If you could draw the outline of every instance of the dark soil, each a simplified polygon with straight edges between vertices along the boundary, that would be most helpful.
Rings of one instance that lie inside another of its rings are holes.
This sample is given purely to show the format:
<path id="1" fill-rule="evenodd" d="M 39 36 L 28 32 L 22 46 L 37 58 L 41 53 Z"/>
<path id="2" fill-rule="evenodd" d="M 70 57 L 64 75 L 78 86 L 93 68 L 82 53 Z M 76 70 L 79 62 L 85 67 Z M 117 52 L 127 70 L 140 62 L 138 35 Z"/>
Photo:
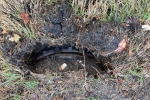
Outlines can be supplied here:
<path id="1" fill-rule="evenodd" d="M 28 75 L 40 80 L 40 84 L 30 93 L 26 93 L 23 97 L 26 100 L 33 98 L 38 98 L 41 100 L 82 100 L 86 98 L 89 100 L 114 100 L 131 99 L 148 100 L 150 93 L 150 82 L 149 80 L 150 76 L 146 77 L 143 74 L 143 84 L 139 87 L 139 82 L 135 83 L 137 78 L 133 78 L 132 75 L 128 82 L 125 79 L 125 77 L 120 75 L 119 71 L 127 69 L 132 64 L 131 62 L 135 60 L 135 56 L 129 59 L 126 50 L 120 54 L 114 53 L 110 53 L 116 49 L 119 43 L 125 35 L 129 41 L 136 40 L 140 43 L 141 39 L 138 34 L 141 32 L 140 27 L 138 32 L 136 32 L 135 28 L 130 29 L 129 27 L 123 27 L 115 23 L 104 23 L 98 20 L 94 19 L 89 22 L 90 23 L 85 23 L 80 19 L 72 14 L 72 9 L 64 2 L 56 4 L 52 5 L 47 5 L 40 10 L 38 17 L 40 22 L 42 19 L 42 24 L 37 22 L 35 25 L 35 38 L 28 38 L 25 36 L 20 35 L 21 39 L 17 43 L 9 40 L 10 37 L 13 37 L 14 32 L 10 32 L 7 34 L 0 34 L 1 40 L 0 48 L 3 54 L 3 57 L 10 63 L 22 68 L 24 73 L 28 70 L 32 72 Z M 138 55 L 139 63 L 143 62 L 144 64 L 147 60 L 143 58 L 145 57 L 148 59 L 148 55 L 146 56 L 142 56 Z M 51 72 L 53 79 L 43 78 L 45 76 L 40 76 L 41 74 L 46 76 L 48 73 L 46 72 Z M 67 64 L 67 68 L 63 70 L 60 70 L 60 66 L 65 63 Z M 143 35 L 147 37 L 146 42 L 150 39 L 149 33 Z M 69 45 L 66 50 L 64 46 L 65 44 Z M 73 47 L 74 49 L 69 49 L 69 47 Z M 136 39 L 132 39 L 134 35 Z M 86 66 L 84 69 L 84 61 Z M 91 74 L 86 76 L 86 73 Z M 148 53 L 149 49 L 145 52 Z M 96 69 L 92 68 L 93 65 Z M 97 74 L 100 76 L 95 76 Z M 30 10 L 27 11 L 30 13 Z M 149 75 L 147 71 L 147 75 Z M 93 78 L 96 77 L 97 79 Z M 89 99 L 94 98 L 96 99 Z M 108 65 L 105 64 L 108 63 Z"/>

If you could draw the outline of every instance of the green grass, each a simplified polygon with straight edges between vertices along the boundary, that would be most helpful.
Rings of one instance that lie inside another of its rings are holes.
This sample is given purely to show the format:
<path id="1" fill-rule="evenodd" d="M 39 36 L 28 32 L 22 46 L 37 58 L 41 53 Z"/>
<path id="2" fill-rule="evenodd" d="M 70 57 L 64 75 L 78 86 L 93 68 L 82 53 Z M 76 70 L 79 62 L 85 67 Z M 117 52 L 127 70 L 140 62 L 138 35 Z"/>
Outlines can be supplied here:
<path id="1" fill-rule="evenodd" d="M 33 80 L 35 79 L 28 81 L 29 80 L 24 80 L 23 76 L 21 75 L 23 74 L 20 69 L 16 68 L 14 68 L 7 63 L 5 61 L 3 64 L 4 67 L 2 68 L 4 68 L 2 72 L 1 70 L 1 75 L 5 81 L 2 83 L 5 85 L 11 85 L 15 86 L 17 84 L 25 84 L 29 89 L 33 89 L 38 83 L 38 81 Z"/>
<path id="2" fill-rule="evenodd" d="M 14 94 L 10 96 L 12 97 L 8 99 L 10 100 L 21 100 L 21 96 L 17 94 Z"/>
<path id="3" fill-rule="evenodd" d="M 20 93 L 16 92 L 18 91 L 18 87 L 21 83 L 23 85 L 24 89 L 28 90 L 26 91 L 30 91 L 30 90 L 35 88 L 35 86 L 37 86 L 39 82 L 34 79 L 26 80 L 24 79 L 22 71 L 18 68 L 10 65 L 5 61 L 1 61 L 3 62 L 0 62 L 1 63 L 0 74 L 0 81 L 1 81 L 3 86 L 6 87 L 8 87 L 3 90 L 3 92 L 4 90 L 6 94 L 9 90 L 13 91 L 12 93 L 7 93 L 9 94 L 5 97 L 2 97 L 6 99 L 7 98 L 9 100 L 21 100 L 21 96 L 22 97 Z M 3 89 L 2 87 L 1 89 Z M 10 89 L 8 90 L 6 89 Z"/>
<path id="4" fill-rule="evenodd" d="M 39 82 L 35 81 L 28 81 L 24 83 L 27 85 L 28 89 L 32 89 L 36 86 L 37 86 Z"/>
<path id="5" fill-rule="evenodd" d="M 4 62 L 4 63 L 3 67 L 4 65 L 3 69 L 4 68 L 2 72 L 1 70 L 1 77 L 2 75 L 3 79 L 7 80 L 2 84 L 6 85 L 10 85 L 8 84 L 15 85 L 23 81 L 23 78 L 20 72 L 20 69 L 12 68 L 11 65 L 10 67 L 8 63 Z"/>
<path id="6" fill-rule="evenodd" d="M 123 73 L 125 76 L 125 80 L 128 81 L 132 81 L 128 79 L 130 78 L 128 77 L 134 76 L 138 77 L 138 81 L 140 84 L 141 86 L 143 83 L 143 75 L 142 70 L 144 69 L 138 66 L 134 66 L 133 68 L 129 70 L 125 70 Z"/>

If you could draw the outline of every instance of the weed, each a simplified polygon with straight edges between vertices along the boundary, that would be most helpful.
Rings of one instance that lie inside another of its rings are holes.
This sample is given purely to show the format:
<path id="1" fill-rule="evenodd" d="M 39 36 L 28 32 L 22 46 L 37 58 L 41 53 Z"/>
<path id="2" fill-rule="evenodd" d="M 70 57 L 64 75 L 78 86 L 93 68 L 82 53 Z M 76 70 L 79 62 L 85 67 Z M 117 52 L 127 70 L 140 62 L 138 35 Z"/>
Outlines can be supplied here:
<path id="1" fill-rule="evenodd" d="M 135 76 L 139 78 L 140 85 L 144 84 L 143 83 L 143 79 L 142 70 L 144 69 L 138 66 L 134 67 L 133 69 L 129 70 L 128 69 L 125 73 L 124 72 L 126 81 L 129 81 L 130 74 L 132 76 Z"/>
<path id="2" fill-rule="evenodd" d="M 13 85 L 17 84 L 18 82 L 22 82 L 23 78 L 22 77 L 19 69 L 14 69 L 9 66 L 8 63 L 4 62 L 3 64 L 4 68 L 2 72 L 1 71 L 1 75 L 6 81 L 2 84 L 8 84 L 13 83 Z"/>
<path id="3" fill-rule="evenodd" d="M 8 99 L 10 100 L 21 100 L 21 96 L 17 94 L 13 94 L 12 93 L 11 98 Z"/>
<path id="4" fill-rule="evenodd" d="M 29 82 L 25 82 L 25 83 L 29 89 L 32 89 L 39 84 L 38 83 L 37 81 L 27 81 Z"/>

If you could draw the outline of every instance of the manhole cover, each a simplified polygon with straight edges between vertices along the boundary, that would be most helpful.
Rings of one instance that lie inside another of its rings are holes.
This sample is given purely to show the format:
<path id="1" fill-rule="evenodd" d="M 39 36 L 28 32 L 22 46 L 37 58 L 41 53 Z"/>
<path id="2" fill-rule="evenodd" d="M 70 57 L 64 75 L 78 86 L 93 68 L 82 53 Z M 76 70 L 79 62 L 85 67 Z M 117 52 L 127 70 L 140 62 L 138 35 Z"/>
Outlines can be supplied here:
<path id="1" fill-rule="evenodd" d="M 70 71 L 76 71 L 81 69 L 85 69 L 88 74 L 90 75 L 103 73 L 107 71 L 108 69 L 112 69 L 112 68 L 108 59 L 100 55 L 99 57 L 94 56 L 91 51 L 87 50 L 86 48 L 80 49 L 78 49 L 73 46 L 64 45 L 66 46 L 61 46 L 43 47 L 35 48 L 30 54 L 26 54 L 24 59 L 26 64 L 28 65 L 28 69 L 33 72 L 36 73 L 43 73 L 47 72 L 56 73 Z M 42 49 L 39 49 L 40 48 Z"/>

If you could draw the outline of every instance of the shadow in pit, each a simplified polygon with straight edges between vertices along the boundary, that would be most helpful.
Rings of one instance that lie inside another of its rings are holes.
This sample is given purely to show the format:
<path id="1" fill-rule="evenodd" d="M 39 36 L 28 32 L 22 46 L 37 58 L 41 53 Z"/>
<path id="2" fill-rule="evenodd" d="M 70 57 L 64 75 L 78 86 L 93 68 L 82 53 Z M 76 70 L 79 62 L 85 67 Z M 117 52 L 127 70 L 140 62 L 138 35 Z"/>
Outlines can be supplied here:
<path id="1" fill-rule="evenodd" d="M 24 59 L 25 64 L 29 67 L 26 67 L 31 71 L 35 73 L 40 73 L 38 74 L 49 72 L 53 74 L 54 73 L 64 72 L 71 71 L 77 71 L 81 69 L 85 69 L 87 73 L 87 75 L 95 75 L 102 74 L 108 71 L 109 70 L 107 69 L 112 70 L 112 67 L 108 58 L 105 57 L 100 55 L 101 56 L 95 57 L 97 56 L 93 55 L 92 51 L 89 50 L 85 48 L 79 49 L 78 49 L 74 46 L 69 45 L 57 46 L 50 46 L 47 44 L 41 45 L 39 42 L 34 48 L 34 49 L 31 53 L 25 54 Z"/>

